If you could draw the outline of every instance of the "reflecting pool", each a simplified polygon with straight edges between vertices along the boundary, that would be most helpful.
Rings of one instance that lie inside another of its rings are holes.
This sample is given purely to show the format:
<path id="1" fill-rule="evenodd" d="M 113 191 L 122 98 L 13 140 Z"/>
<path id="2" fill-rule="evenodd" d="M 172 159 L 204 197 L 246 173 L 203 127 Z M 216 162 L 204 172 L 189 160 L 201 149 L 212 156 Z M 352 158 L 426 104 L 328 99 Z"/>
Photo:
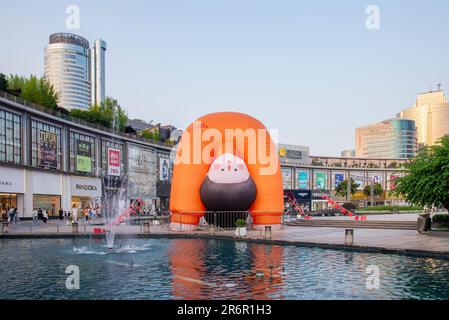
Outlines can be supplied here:
<path id="1" fill-rule="evenodd" d="M 269 245 L 227 240 L 185 239 L 117 239 L 116 248 L 109 250 L 104 239 L 2 239 L 0 243 L 0 299 L 449 299 L 449 261 L 389 254 L 366 253 L 305 247 Z M 80 288 L 76 290 L 67 290 L 66 281 L 71 274 L 66 274 L 67 266 L 76 266 L 79 270 Z M 379 270 L 379 281 L 374 280 Z"/>

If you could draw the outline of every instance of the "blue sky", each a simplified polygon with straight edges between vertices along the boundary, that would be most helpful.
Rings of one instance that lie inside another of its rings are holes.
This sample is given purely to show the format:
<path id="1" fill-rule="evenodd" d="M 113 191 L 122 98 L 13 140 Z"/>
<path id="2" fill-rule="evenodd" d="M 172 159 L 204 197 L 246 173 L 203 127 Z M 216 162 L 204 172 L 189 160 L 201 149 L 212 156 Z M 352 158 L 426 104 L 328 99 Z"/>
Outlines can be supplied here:
<path id="1" fill-rule="evenodd" d="M 354 127 L 387 119 L 414 103 L 417 93 L 427 91 L 441 81 L 444 90 L 449 88 L 449 1 L 406 1 L 399 0 L 379 1 L 269 0 L 159 1 L 19 1 L 0 0 L 0 38 L 0 72 L 43 75 L 43 53 L 49 34 L 56 32 L 74 32 L 65 28 L 66 5 L 75 4 L 80 8 L 80 30 L 74 31 L 91 41 L 101 37 L 107 41 L 107 95 L 116 97 L 131 117 L 171 124 L 182 128 L 201 115 L 216 111 L 232 110 L 247 113 L 260 119 L 269 128 L 278 129 L 281 142 L 310 146 L 313 155 L 339 155 L 341 150 L 354 148 Z M 380 29 L 376 31 L 365 29 L 367 5 L 377 5 L 380 10 Z"/>

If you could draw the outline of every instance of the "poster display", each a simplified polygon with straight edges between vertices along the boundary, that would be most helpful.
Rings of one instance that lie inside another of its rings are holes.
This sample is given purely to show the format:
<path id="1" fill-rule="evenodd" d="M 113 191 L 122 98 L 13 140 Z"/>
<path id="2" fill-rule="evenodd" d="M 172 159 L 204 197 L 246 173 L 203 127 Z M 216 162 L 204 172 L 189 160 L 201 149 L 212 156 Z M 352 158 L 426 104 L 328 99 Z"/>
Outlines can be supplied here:
<path id="1" fill-rule="evenodd" d="M 337 188 L 337 187 L 340 183 L 344 181 L 344 174 L 340 173 L 336 173 L 334 177 L 335 177 L 334 182 L 334 187 Z"/>
<path id="2" fill-rule="evenodd" d="M 108 154 L 107 152 L 108 158 L 107 156 L 108 162 L 108 175 L 113 176 L 120 176 L 121 174 L 121 151 L 120 149 L 108 148 Z"/>
<path id="3" fill-rule="evenodd" d="M 159 175 L 160 181 L 169 181 L 170 177 L 170 166 L 169 159 L 165 158 L 160 158 L 159 161 Z"/>
<path id="4" fill-rule="evenodd" d="M 143 199 L 146 204 L 148 199 L 152 199 L 156 197 L 156 183 L 157 177 L 156 173 L 157 163 L 156 151 L 153 149 L 139 147 L 131 144 L 128 147 L 128 193 L 130 197 Z"/>
<path id="5" fill-rule="evenodd" d="M 57 169 L 58 162 L 57 155 L 57 134 L 43 130 L 40 130 L 39 133 L 38 147 L 39 151 L 38 150 L 39 156 L 39 165 L 43 167 L 52 168 Z"/>
<path id="6" fill-rule="evenodd" d="M 327 182 L 327 174 L 324 172 L 316 172 L 315 175 L 315 189 L 322 190 L 326 190 Z"/>
<path id="7" fill-rule="evenodd" d="M 76 143 L 76 171 L 79 172 L 91 173 L 92 169 L 92 146 L 90 142 L 86 142 L 81 140 L 77 140 Z"/>
<path id="8" fill-rule="evenodd" d="M 309 172 L 307 171 L 296 171 L 296 187 L 299 189 L 309 189 Z"/>

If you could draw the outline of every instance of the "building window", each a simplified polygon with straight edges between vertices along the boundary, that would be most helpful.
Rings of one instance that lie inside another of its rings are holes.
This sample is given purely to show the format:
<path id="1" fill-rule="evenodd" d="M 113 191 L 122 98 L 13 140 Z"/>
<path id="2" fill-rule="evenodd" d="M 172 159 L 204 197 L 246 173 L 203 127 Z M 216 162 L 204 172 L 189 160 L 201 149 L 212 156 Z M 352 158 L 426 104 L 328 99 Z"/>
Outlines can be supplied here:
<path id="1" fill-rule="evenodd" d="M 0 110 L 0 161 L 12 163 L 17 164 L 21 164 L 22 160 L 22 155 L 21 148 L 22 144 L 21 127 L 21 117 L 16 114 L 2 110 Z"/>
<path id="2" fill-rule="evenodd" d="M 31 137 L 32 145 L 32 166 L 37 167 L 43 167 L 53 169 L 62 170 L 62 147 L 61 128 L 57 127 L 41 122 L 32 119 Z"/>
<path id="3" fill-rule="evenodd" d="M 96 171 L 95 164 L 96 147 L 95 146 L 95 138 L 78 132 L 70 131 L 70 143 L 69 141 L 70 157 L 69 162 L 70 166 L 69 170 L 76 173 L 90 175 L 95 175 Z"/>

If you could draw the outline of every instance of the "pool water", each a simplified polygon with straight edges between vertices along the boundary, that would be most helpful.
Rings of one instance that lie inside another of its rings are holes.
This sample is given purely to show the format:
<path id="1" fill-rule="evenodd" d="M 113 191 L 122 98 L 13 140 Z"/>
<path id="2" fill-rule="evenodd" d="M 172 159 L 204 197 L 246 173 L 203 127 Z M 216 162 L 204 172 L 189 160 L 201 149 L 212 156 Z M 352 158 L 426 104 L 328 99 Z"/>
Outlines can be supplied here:
<path id="1" fill-rule="evenodd" d="M 365 253 L 305 247 L 269 245 L 227 240 L 185 239 L 119 239 L 114 250 L 108 250 L 104 239 L 4 239 L 0 241 L 0 299 L 307 299 L 449 299 L 449 261 L 390 254 Z M 75 266 L 79 269 L 80 289 L 71 290 L 66 288 L 67 266 Z M 379 282 L 374 278 L 379 270 Z"/>

